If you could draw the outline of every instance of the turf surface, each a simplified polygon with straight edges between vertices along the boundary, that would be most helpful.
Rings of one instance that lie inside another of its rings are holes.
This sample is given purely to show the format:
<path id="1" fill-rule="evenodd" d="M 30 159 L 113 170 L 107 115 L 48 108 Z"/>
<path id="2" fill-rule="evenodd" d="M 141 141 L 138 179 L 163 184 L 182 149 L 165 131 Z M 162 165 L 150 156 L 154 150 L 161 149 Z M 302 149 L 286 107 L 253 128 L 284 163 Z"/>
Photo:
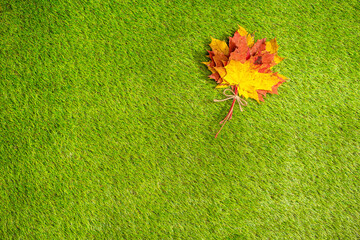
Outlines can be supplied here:
<path id="1" fill-rule="evenodd" d="M 355 0 L 338 1 L 310 0 L 306 3 L 299 1 L 134 1 L 9 1 L 0 2 L 0 173 L 0 239 L 309 239 L 359 239 L 360 220 L 359 91 L 359 35 L 360 29 L 359 2 Z M 233 119 L 226 125 L 218 138 L 214 139 L 220 121 L 227 113 L 231 103 L 212 103 L 213 99 L 222 97 L 221 91 L 213 89 L 217 84 L 207 78 L 209 72 L 200 62 L 207 60 L 206 53 L 211 36 L 223 40 L 234 33 L 239 25 L 256 34 L 256 38 L 277 38 L 280 47 L 279 54 L 287 58 L 275 69 L 292 80 L 280 86 L 278 95 L 268 96 L 262 105 L 251 100 L 243 113 L 235 109 Z"/>

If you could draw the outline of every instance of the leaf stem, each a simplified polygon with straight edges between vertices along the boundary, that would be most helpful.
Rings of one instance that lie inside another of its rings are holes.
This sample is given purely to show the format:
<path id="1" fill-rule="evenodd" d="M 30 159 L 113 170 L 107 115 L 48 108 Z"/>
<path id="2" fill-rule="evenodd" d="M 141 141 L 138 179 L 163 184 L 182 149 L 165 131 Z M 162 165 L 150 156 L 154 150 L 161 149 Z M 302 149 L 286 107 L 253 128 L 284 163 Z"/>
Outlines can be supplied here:
<path id="1" fill-rule="evenodd" d="M 236 98 L 234 98 L 230 109 L 228 113 L 224 119 L 219 123 L 223 125 L 221 126 L 220 130 L 217 133 L 215 137 L 216 139 L 218 135 L 224 126 L 226 122 L 232 118 L 232 115 L 234 107 L 236 100 Z M 236 86 L 232 86 L 232 88 L 235 92 L 235 96 L 236 95 L 238 94 L 238 90 Z"/>

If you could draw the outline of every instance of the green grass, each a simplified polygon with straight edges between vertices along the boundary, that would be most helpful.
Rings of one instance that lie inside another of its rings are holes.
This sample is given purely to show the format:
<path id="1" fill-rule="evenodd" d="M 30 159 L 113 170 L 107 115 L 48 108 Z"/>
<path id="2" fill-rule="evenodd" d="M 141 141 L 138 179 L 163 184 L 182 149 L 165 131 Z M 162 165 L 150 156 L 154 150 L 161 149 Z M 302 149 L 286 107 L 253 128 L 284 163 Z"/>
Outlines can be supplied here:
<path id="1" fill-rule="evenodd" d="M 360 29 L 359 2 L 355 0 L 337 1 L 236 1 L 80 1 L 4 1 L 0 5 L 0 239 L 334 239 L 360 239 L 360 179 L 359 48 Z M 233 119 L 227 123 L 218 138 L 214 139 L 221 119 L 226 115 L 231 103 L 214 103 L 213 99 L 222 97 L 221 90 L 214 89 L 216 83 L 206 77 L 210 74 L 203 63 L 211 36 L 225 41 L 239 25 L 256 34 L 256 39 L 277 37 L 280 55 L 287 58 L 275 69 L 292 80 L 280 86 L 278 95 L 268 96 L 263 104 L 251 100 L 243 113 L 235 108 Z"/>

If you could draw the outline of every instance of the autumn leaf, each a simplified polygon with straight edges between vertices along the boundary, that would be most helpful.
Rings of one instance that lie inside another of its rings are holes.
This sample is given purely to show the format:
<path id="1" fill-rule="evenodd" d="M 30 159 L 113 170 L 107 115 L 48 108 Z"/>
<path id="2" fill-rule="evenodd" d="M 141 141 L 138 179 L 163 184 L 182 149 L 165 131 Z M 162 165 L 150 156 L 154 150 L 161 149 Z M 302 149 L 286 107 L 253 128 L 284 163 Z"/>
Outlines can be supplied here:
<path id="1" fill-rule="evenodd" d="M 237 31 L 238 34 L 239 32 L 240 36 L 245 36 L 247 41 L 247 45 L 250 47 L 252 47 L 254 43 L 254 37 L 252 35 L 248 34 L 248 33 L 243 27 L 239 26 L 239 29 Z"/>
<path id="2" fill-rule="evenodd" d="M 209 44 L 213 51 L 219 51 L 217 52 L 222 53 L 226 55 L 230 54 L 229 53 L 229 49 L 228 46 L 225 41 L 223 41 L 216 39 L 212 38 L 212 42 Z"/>
<path id="3" fill-rule="evenodd" d="M 269 41 L 265 39 L 260 39 L 255 42 L 254 35 L 248 33 L 243 27 L 239 26 L 239 28 L 234 34 L 234 36 L 229 38 L 229 45 L 224 41 L 212 38 L 210 45 L 211 49 L 209 52 L 210 61 L 204 63 L 212 73 L 209 77 L 213 79 L 218 83 L 217 88 L 230 87 L 235 96 L 227 97 L 226 99 L 234 99 L 229 113 L 221 123 L 224 123 L 232 117 L 234 104 L 237 100 L 242 111 L 241 102 L 240 97 L 253 99 L 259 102 L 263 101 L 267 93 L 277 94 L 277 89 L 282 83 L 286 81 L 286 77 L 272 71 L 272 68 L 284 59 L 277 54 L 279 47 L 275 38 Z"/>
<path id="4" fill-rule="evenodd" d="M 278 45 L 276 41 L 276 38 L 275 38 L 267 42 L 266 43 L 266 51 L 272 54 L 276 53 L 278 50 Z"/>

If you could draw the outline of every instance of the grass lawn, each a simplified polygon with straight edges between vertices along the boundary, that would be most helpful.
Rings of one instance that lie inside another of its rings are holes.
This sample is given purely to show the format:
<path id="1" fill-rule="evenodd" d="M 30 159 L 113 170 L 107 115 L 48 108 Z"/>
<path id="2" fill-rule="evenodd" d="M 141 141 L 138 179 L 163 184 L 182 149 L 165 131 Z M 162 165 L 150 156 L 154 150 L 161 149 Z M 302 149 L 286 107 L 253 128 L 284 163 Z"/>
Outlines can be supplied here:
<path id="1" fill-rule="evenodd" d="M 360 80 L 359 67 L 360 5 L 357 0 L 333 1 L 318 0 L 300 1 L 291 0 L 257 1 L 234 0 L 226 1 L 152 1 L 148 0 L 26 1 L 4 0 L 0 4 L 0 239 L 360 239 L 360 233 L 360 102 L 359 98 Z M 226 41 L 237 29 L 239 24 L 255 34 L 256 39 L 278 37 L 279 55 L 286 58 L 275 69 L 291 79 L 279 87 L 279 95 L 269 95 L 261 105 L 250 99 L 244 112 L 234 109 L 233 119 L 226 124 L 218 138 L 214 137 L 232 102 L 213 103 L 213 99 L 223 98 L 222 90 L 214 89 L 216 83 L 207 77 L 210 73 L 201 62 L 206 61 L 211 37 Z"/>

